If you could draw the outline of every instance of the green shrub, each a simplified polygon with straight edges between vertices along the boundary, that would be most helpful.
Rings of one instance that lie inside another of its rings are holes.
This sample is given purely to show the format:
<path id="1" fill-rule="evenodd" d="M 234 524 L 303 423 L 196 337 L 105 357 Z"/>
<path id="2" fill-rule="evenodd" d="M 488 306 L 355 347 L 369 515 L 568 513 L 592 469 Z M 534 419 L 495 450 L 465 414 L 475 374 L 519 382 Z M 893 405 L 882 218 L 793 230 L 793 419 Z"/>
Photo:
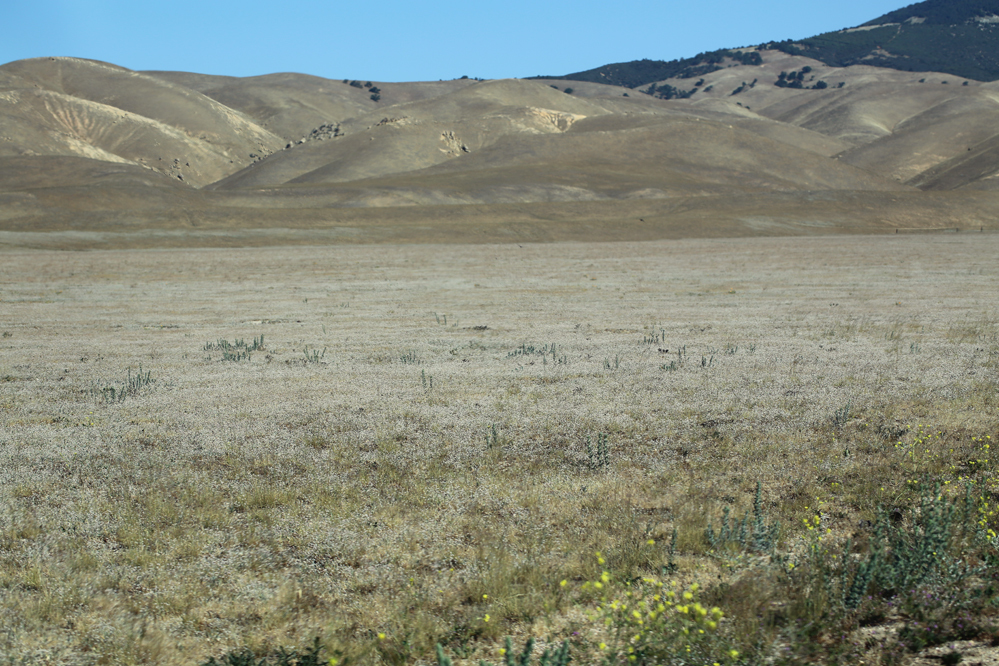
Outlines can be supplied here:
<path id="1" fill-rule="evenodd" d="M 705 531 L 705 537 L 713 550 L 721 550 L 734 549 L 759 553 L 771 553 L 775 548 L 780 529 L 780 522 L 768 522 L 762 508 L 762 485 L 758 482 L 753 504 L 752 514 L 746 513 L 742 519 L 729 522 L 730 511 L 728 507 L 724 509 L 720 528 L 717 533 L 710 522 Z"/>
<path id="2" fill-rule="evenodd" d="M 123 382 L 116 384 L 108 384 L 90 389 L 91 395 L 107 404 L 119 403 L 124 401 L 127 397 L 134 397 L 145 387 L 153 383 L 150 371 L 143 372 L 140 364 L 137 374 L 133 375 L 128 367 L 127 376 Z"/>
<path id="3" fill-rule="evenodd" d="M 220 360 L 237 362 L 251 359 L 252 352 L 257 351 L 264 350 L 264 335 L 254 338 L 251 344 L 240 338 L 230 342 L 224 339 L 220 339 L 215 342 L 208 342 L 204 345 L 203 350 L 208 352 L 220 352 Z M 211 354 L 209 353 L 205 360 L 210 362 L 212 358 Z"/>
<path id="4" fill-rule="evenodd" d="M 788 615 L 796 619 L 798 631 L 805 636 L 851 630 L 862 624 L 876 624 L 893 614 L 905 623 L 885 649 L 919 650 L 927 646 L 976 636 L 992 630 L 987 611 L 995 597 L 996 538 L 980 518 L 982 512 L 969 487 L 963 496 L 949 498 L 941 494 L 939 485 L 924 493 L 919 506 L 911 509 L 908 516 L 883 512 L 865 547 L 856 548 L 851 539 L 840 545 L 830 544 L 813 528 L 806 555 L 796 564 L 787 562 L 788 579 L 775 592 L 788 606 Z M 800 635 L 793 643 L 804 646 Z"/>

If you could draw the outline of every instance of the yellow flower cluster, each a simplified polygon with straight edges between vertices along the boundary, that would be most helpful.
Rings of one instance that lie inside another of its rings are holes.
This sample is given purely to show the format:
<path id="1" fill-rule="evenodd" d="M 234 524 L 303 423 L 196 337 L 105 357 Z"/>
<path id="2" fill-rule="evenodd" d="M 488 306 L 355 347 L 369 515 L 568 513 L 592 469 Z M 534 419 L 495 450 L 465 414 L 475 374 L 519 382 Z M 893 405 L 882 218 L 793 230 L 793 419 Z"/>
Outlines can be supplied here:
<path id="1" fill-rule="evenodd" d="M 648 658 L 649 653 L 681 649 L 688 651 L 715 635 L 725 615 L 719 607 L 707 608 L 697 600 L 699 587 L 696 583 L 683 590 L 674 582 L 667 584 L 656 579 L 647 577 L 633 582 L 617 582 L 609 571 L 603 570 L 595 580 L 585 582 L 581 587 L 598 598 L 590 620 L 601 621 L 609 638 L 599 645 L 601 651 L 610 650 L 632 662 Z M 739 652 L 732 650 L 722 657 L 723 661 L 735 660 Z M 598 553 L 598 563 L 603 563 L 603 559 Z M 722 655 L 714 651 L 715 659 Z"/>

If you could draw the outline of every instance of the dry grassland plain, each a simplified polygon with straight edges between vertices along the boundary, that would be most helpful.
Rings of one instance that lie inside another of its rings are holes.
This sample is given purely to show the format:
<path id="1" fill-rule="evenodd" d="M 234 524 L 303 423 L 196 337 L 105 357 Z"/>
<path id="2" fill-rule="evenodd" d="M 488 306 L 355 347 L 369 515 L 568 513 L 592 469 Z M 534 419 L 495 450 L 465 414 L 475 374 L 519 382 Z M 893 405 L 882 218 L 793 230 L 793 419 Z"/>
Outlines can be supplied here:
<path id="1" fill-rule="evenodd" d="M 66 252 L 5 250 L 0 267 L 0 656 L 12 663 L 109 664 L 194 664 L 247 646 L 261 656 L 280 646 L 308 646 L 315 636 L 340 663 L 431 663 L 437 642 L 459 663 L 499 662 L 503 639 L 574 640 L 575 663 L 627 662 L 626 651 L 600 657 L 609 629 L 586 613 L 601 603 L 584 588 L 605 569 L 624 580 L 647 575 L 702 589 L 705 604 L 724 608 L 725 663 L 792 644 L 787 623 L 754 621 L 779 602 L 752 585 L 777 576 L 769 555 L 713 549 L 704 531 L 728 506 L 737 517 L 751 510 L 758 481 L 767 521 L 780 521 L 779 550 L 793 559 L 819 523 L 828 540 L 860 539 L 882 509 L 916 507 L 929 477 L 955 490 L 970 478 L 987 510 L 995 500 L 992 459 L 978 438 L 999 439 L 996 417 L 999 351 L 999 234 L 951 234 L 508 245 L 427 245 Z M 220 341 L 252 343 L 262 335 L 263 347 L 238 360 L 224 360 Z M 885 636 L 909 618 L 886 613 L 880 623 Z M 876 648 L 847 638 L 855 657 Z"/>

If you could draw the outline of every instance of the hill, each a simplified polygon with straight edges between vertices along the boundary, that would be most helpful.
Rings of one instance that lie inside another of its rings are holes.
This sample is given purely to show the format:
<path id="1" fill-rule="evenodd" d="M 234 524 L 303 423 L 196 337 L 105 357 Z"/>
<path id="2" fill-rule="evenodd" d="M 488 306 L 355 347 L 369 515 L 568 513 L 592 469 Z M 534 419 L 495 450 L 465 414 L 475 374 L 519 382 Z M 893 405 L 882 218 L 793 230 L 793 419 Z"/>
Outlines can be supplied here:
<path id="1" fill-rule="evenodd" d="M 253 244 L 265 242 L 587 240 L 882 231 L 899 228 L 996 226 L 993 213 L 999 202 L 999 85 L 932 71 L 912 72 L 866 64 L 836 66 L 782 47 L 718 51 L 664 66 L 648 61 L 587 75 L 587 79 L 471 80 L 402 83 L 323 79 L 293 72 L 241 78 L 182 72 L 134 72 L 108 63 L 72 58 L 39 58 L 0 65 L 0 242 L 49 244 L 51 238 L 72 238 L 72 246 L 167 244 Z M 894 26 L 946 26 L 989 9 L 922 4 L 888 15 L 857 34 Z"/>
<path id="2" fill-rule="evenodd" d="M 754 65 L 760 64 L 760 56 L 752 50 L 737 50 L 724 49 L 699 54 L 693 57 L 668 61 L 661 61 L 645 59 L 641 60 L 607 65 L 581 72 L 560 76 L 544 76 L 536 78 L 582 81 L 634 88 L 657 81 L 673 78 L 693 79 L 735 64 Z"/>
<path id="3" fill-rule="evenodd" d="M 795 55 L 803 55 L 833 66 L 864 64 L 906 71 L 936 71 L 982 81 L 991 81 L 999 77 L 999 0 L 927 0 L 892 12 L 854 28 L 821 34 L 804 40 L 787 41 L 765 45 Z"/>
<path id="4" fill-rule="evenodd" d="M 748 48 L 718 50 L 672 61 L 644 60 L 610 64 L 584 71 L 548 78 L 602 83 L 637 88 L 668 79 L 695 79 L 725 68 L 740 65 L 759 65 L 760 50 L 779 50 L 791 55 L 804 56 L 834 67 L 866 65 L 912 72 L 940 72 L 975 80 L 988 81 L 999 79 L 999 0 L 927 0 L 889 13 L 858 26 L 798 40 L 774 41 Z M 684 97 L 692 87 L 688 83 L 666 93 L 675 97 Z"/>
<path id="5" fill-rule="evenodd" d="M 73 58 L 39 58 L 0 65 L 0 135 L 7 137 L 0 145 L 0 156 L 33 155 L 65 155 L 142 165 L 196 187 L 206 185 L 252 162 L 255 158 L 273 152 L 283 145 L 281 138 L 254 123 L 251 119 L 194 90 L 106 63 Z"/>
<path id="6" fill-rule="evenodd" d="M 291 142 L 307 139 L 310 132 L 326 124 L 334 125 L 341 121 L 396 104 L 446 94 L 475 82 L 467 79 L 437 82 L 391 83 L 350 80 L 337 81 L 295 73 L 284 73 L 242 78 L 204 75 L 181 72 L 145 72 L 151 76 L 185 86 L 244 114 L 262 127 Z"/>

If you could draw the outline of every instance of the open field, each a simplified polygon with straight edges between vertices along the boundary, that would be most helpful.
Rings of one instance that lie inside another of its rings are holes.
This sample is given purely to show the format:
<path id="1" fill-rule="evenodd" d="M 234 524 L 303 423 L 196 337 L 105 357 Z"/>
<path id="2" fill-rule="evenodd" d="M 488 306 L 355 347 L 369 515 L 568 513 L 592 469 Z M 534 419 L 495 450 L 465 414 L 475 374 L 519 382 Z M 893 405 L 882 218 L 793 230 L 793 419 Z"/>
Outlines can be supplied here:
<path id="1" fill-rule="evenodd" d="M 999 235 L 959 234 L 720 239 L 591 244 L 405 245 L 93 251 L 4 250 L 0 255 L 0 636 L 0 659 L 10 663 L 109 664 L 195 664 L 247 645 L 261 655 L 280 646 L 307 646 L 315 636 L 342 663 L 428 664 L 438 642 L 459 663 L 499 662 L 503 638 L 573 641 L 574 663 L 627 663 L 630 637 L 605 628 L 593 582 L 605 568 L 615 582 L 648 576 L 700 588 L 704 605 L 721 607 L 727 616 L 693 648 L 700 661 L 902 663 L 956 642 L 966 657 L 991 658 L 978 644 L 992 636 L 990 594 L 942 600 L 919 617 L 902 588 L 839 608 L 797 572 L 817 572 L 818 535 L 861 561 L 883 510 L 896 529 L 925 530 L 926 513 L 908 513 L 927 493 L 961 497 L 970 481 L 979 530 L 945 555 L 992 564 L 963 578 L 921 578 L 912 589 L 985 590 L 995 574 L 994 510 L 999 488 L 989 441 L 999 439 Z M 766 524 L 781 523 L 770 544 L 708 539 L 727 507 L 739 518 L 751 509 L 758 481 Z M 963 613 L 977 617 L 974 632 L 950 625 Z M 933 621 L 950 628 L 927 637 Z"/>

